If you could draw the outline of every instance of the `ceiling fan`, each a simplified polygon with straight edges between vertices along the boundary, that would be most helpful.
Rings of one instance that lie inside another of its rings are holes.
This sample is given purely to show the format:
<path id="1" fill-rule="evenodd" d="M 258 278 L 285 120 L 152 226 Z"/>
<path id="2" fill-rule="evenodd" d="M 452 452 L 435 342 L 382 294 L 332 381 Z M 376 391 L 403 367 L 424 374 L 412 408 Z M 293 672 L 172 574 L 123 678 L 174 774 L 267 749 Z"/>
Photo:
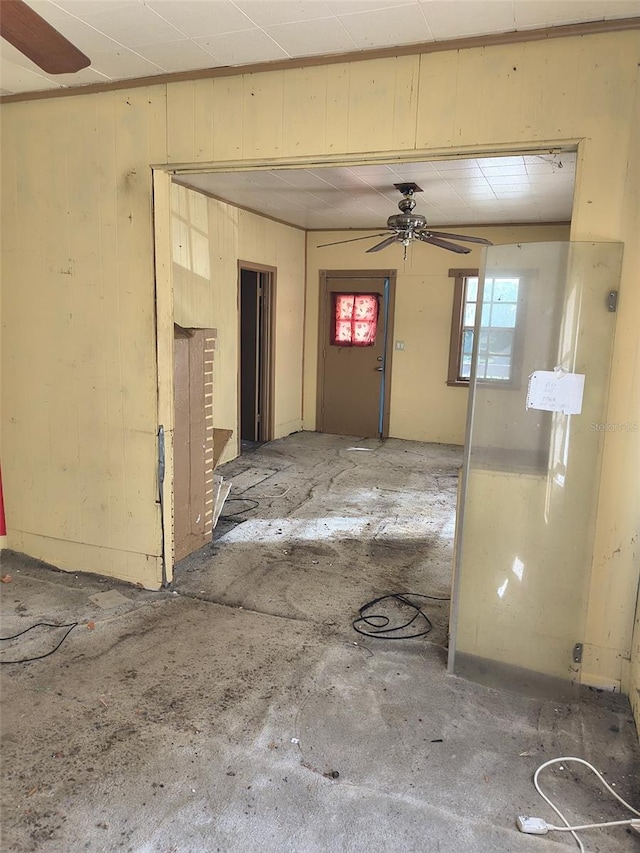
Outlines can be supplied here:
<path id="1" fill-rule="evenodd" d="M 0 35 L 44 71 L 50 74 L 74 73 L 90 65 L 90 59 L 70 42 L 28 5 L 22 0 L 3 0 L 0 4 Z"/>
<path id="2" fill-rule="evenodd" d="M 403 244 L 405 261 L 407 247 L 414 239 L 458 253 L 463 254 L 471 252 L 470 248 L 450 242 L 448 238 L 485 245 L 493 245 L 490 241 L 484 238 L 434 231 L 428 228 L 426 219 L 423 215 L 413 213 L 416 203 L 414 196 L 416 192 L 422 192 L 421 188 L 413 182 L 394 184 L 404 197 L 397 203 L 401 213 L 389 217 L 387 221 L 387 228 L 392 232 L 391 236 L 387 236 L 383 233 L 324 244 L 317 247 L 319 248 L 383 236 L 386 238 L 366 251 L 368 253 L 377 252 L 396 242 Z"/>

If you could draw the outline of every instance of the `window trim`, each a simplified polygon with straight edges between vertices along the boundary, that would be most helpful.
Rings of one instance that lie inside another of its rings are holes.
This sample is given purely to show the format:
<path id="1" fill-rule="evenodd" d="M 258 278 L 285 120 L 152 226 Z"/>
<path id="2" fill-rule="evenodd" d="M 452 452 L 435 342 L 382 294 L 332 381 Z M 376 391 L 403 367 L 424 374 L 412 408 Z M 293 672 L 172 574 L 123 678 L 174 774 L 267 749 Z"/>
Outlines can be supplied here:
<path id="1" fill-rule="evenodd" d="M 465 277 L 478 277 L 480 285 L 479 269 L 449 269 L 449 276 L 455 278 L 453 307 L 447 385 L 453 387 L 469 387 L 470 379 L 459 379 L 464 311 L 464 297 Z M 519 326 L 525 322 L 526 301 L 520 290 L 517 305 L 517 317 L 514 332 L 511 369 L 511 377 L 507 379 L 477 379 L 478 384 L 490 384 L 495 387 L 514 390 L 520 387 L 520 377 L 523 352 L 522 353 L 523 336 L 518 333 Z M 519 270 L 512 275 L 522 282 L 529 277 L 528 271 Z"/>
<path id="2" fill-rule="evenodd" d="M 479 268 L 470 269 L 449 269 L 449 276 L 455 279 L 454 283 L 453 306 L 447 380 L 447 386 L 469 388 L 469 379 L 459 379 L 462 337 L 463 303 L 465 281 L 466 277 L 479 277 Z"/>

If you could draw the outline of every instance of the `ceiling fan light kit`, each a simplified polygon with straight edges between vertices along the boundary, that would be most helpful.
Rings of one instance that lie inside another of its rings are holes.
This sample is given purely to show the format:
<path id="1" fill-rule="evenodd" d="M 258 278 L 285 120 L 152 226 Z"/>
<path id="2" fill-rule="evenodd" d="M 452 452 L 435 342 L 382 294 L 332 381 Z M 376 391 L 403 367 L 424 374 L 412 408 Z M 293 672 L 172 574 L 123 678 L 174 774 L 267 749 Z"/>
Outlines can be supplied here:
<path id="1" fill-rule="evenodd" d="M 390 216 L 387 221 L 387 227 L 392 235 L 378 234 L 320 245 L 316 248 L 320 248 L 382 236 L 386 236 L 384 240 L 365 251 L 369 253 L 377 252 L 395 243 L 403 244 L 405 261 L 407 247 L 414 239 L 451 251 L 461 254 L 466 254 L 470 252 L 470 248 L 452 243 L 449 239 L 459 240 L 489 246 L 493 244 L 487 239 L 444 232 L 434 231 L 428 228 L 426 218 L 420 214 L 413 212 L 416 206 L 415 193 L 424 191 L 415 183 L 411 182 L 393 184 L 401 192 L 403 197 L 398 203 L 401 213 Z"/>

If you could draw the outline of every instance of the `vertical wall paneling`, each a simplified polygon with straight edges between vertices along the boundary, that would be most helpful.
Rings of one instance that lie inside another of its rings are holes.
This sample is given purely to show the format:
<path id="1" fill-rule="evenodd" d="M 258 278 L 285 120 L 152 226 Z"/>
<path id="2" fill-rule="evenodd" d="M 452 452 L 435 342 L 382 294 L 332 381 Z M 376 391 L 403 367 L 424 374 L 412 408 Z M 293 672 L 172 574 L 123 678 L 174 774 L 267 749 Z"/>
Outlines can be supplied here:
<path id="1" fill-rule="evenodd" d="M 244 131 L 243 127 L 244 113 L 243 93 L 244 89 L 244 78 L 239 74 L 237 77 L 221 77 L 213 80 L 213 89 L 212 110 L 214 118 L 213 133 L 213 146 L 214 160 L 221 162 L 240 159 L 243 155 L 243 147 Z"/>
<path id="2" fill-rule="evenodd" d="M 216 114 L 213 107 L 214 79 L 203 79 L 194 81 L 194 162 L 210 162 L 214 160 L 214 125 L 217 120 L 224 122 L 227 117 Z"/>
<path id="3" fill-rule="evenodd" d="M 283 131 L 282 150 L 283 156 L 295 158 L 301 154 L 315 148 L 322 152 L 326 151 L 327 102 L 327 66 L 322 67 L 293 69 L 283 77 Z M 300 110 L 300 103 L 305 103 L 306 109 Z"/>
<path id="4" fill-rule="evenodd" d="M 246 159 L 282 156 L 283 124 L 283 71 L 274 71 L 257 74 L 244 75 L 243 108 L 243 134 L 244 138 L 243 155 Z"/>
<path id="5" fill-rule="evenodd" d="M 454 145 L 454 136 L 456 105 L 456 96 L 458 84 L 458 52 L 443 52 L 421 55 L 419 62 L 419 107 L 417 111 L 416 145 L 420 148 L 427 148 L 449 147 Z"/>
<path id="6" fill-rule="evenodd" d="M 394 149 L 394 112 L 396 96 L 396 74 L 398 59 L 390 58 L 370 61 L 366 63 L 354 63 L 350 65 L 348 129 L 348 146 L 351 151 L 381 151 Z"/>
<path id="7" fill-rule="evenodd" d="M 349 151 L 348 139 L 349 119 L 350 87 L 350 63 L 329 65 L 326 69 L 326 123 L 324 135 L 325 141 L 325 150 L 327 154 L 336 154 Z"/>
<path id="8" fill-rule="evenodd" d="M 414 148 L 416 144 L 418 90 L 420 61 L 417 56 L 405 56 L 395 59 L 395 95 L 393 107 L 393 138 L 391 148 L 401 150 Z"/>
<path id="9" fill-rule="evenodd" d="M 168 162 L 172 163 L 183 162 L 193 162 L 195 158 L 195 89 L 196 83 L 192 81 L 183 81 L 167 86 L 167 148 Z"/>

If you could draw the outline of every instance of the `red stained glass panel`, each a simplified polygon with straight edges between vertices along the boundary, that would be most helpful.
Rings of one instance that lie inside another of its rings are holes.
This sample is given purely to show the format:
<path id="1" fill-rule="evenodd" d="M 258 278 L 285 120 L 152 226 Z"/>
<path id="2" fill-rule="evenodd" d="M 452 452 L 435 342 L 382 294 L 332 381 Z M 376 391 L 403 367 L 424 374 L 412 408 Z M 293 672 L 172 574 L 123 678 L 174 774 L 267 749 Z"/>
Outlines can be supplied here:
<path id="1" fill-rule="evenodd" d="M 359 294 L 339 293 L 334 295 L 334 317 L 332 343 L 339 346 L 370 346 L 374 344 L 376 339 L 379 308 L 379 298 L 377 294 Z"/>

